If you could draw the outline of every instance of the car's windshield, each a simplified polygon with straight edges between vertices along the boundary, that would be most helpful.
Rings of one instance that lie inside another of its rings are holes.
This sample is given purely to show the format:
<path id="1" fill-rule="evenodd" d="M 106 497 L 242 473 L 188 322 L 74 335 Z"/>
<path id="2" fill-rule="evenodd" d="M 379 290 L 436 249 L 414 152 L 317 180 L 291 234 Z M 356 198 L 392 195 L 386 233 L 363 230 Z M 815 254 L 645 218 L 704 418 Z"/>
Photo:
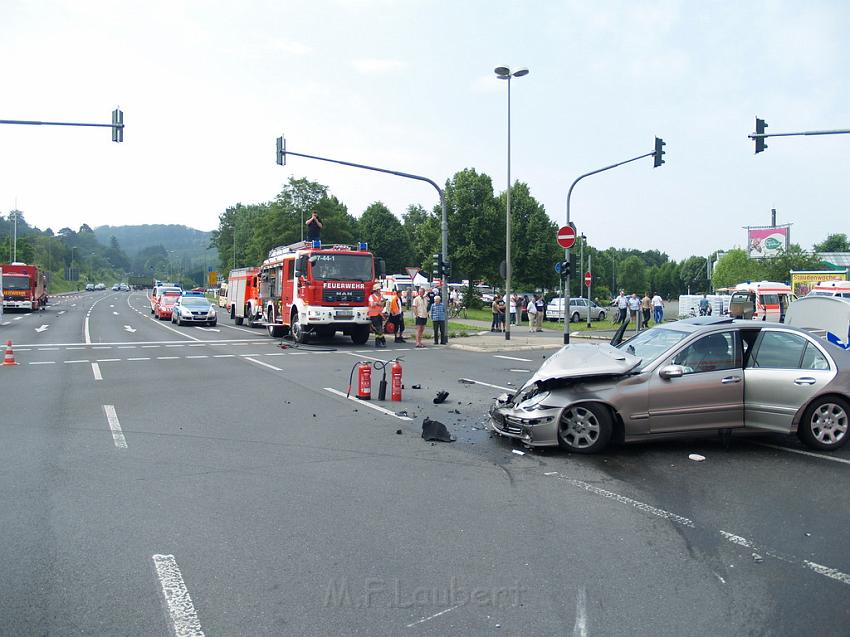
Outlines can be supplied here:
<path id="1" fill-rule="evenodd" d="M 165 294 L 160 297 L 160 303 L 165 304 L 174 304 L 177 299 L 181 296 L 177 294 Z"/>
<path id="2" fill-rule="evenodd" d="M 28 290 L 30 286 L 28 277 L 20 276 L 4 275 L 2 279 L 2 287 L 7 290 Z"/>
<path id="3" fill-rule="evenodd" d="M 642 332 L 631 339 L 618 345 L 617 348 L 641 359 L 641 363 L 637 369 L 642 369 L 676 344 L 688 336 L 689 332 L 657 327 Z"/>
<path id="4" fill-rule="evenodd" d="M 185 307 L 202 308 L 207 308 L 210 304 L 206 299 L 202 297 L 186 297 L 184 296 L 181 301 L 181 305 Z"/>
<path id="5" fill-rule="evenodd" d="M 324 280 L 369 281 L 373 279 L 372 257 L 365 255 L 361 255 L 330 253 L 320 253 L 309 257 L 312 264 L 312 275 L 315 280 Z"/>

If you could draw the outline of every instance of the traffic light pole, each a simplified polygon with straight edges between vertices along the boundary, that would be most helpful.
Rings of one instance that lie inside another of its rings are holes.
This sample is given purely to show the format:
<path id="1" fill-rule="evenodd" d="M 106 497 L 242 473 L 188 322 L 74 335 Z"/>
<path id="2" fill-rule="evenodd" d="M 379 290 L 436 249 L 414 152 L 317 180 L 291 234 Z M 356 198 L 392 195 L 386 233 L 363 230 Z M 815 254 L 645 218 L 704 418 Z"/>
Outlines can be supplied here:
<path id="1" fill-rule="evenodd" d="M 103 127 L 113 129 L 113 141 L 118 142 L 123 142 L 123 134 L 124 128 L 123 117 L 123 113 L 120 109 L 115 109 L 112 114 L 112 123 L 108 124 L 67 122 L 52 122 L 29 120 L 0 120 L 0 124 L 59 126 L 86 127 Z"/>
<path id="2" fill-rule="evenodd" d="M 444 192 L 434 181 L 426 177 L 357 163 L 305 154 L 287 150 L 285 141 L 282 137 L 277 139 L 277 164 L 285 165 L 286 154 L 352 167 L 374 171 L 425 182 L 431 185 L 437 190 L 440 199 L 442 214 L 441 224 L 442 246 L 443 259 L 448 261 L 448 233 L 447 210 Z M 448 303 L 448 277 L 444 275 L 442 279 L 442 299 L 444 306 Z M 441 343 L 446 345 L 448 341 L 447 319 L 445 319 Z"/>
<path id="3" fill-rule="evenodd" d="M 581 175 L 573 181 L 568 191 L 566 206 L 566 225 L 570 226 L 570 204 L 572 191 L 578 182 L 586 177 L 606 171 L 650 156 L 656 156 L 656 150 L 648 153 L 589 172 Z M 565 284 L 564 307 L 564 323 L 563 344 L 570 344 L 570 333 L 569 329 L 570 323 L 569 311 L 570 297 L 570 284 L 571 272 L 567 272 Z M 569 264 L 570 258 L 570 248 L 565 249 L 565 262 Z M 656 157 L 656 162 L 661 158 Z"/>
<path id="4" fill-rule="evenodd" d="M 760 118 L 756 118 L 756 131 L 747 136 L 756 142 L 755 153 L 757 154 L 764 151 L 768 146 L 763 141 L 769 137 L 804 136 L 831 135 L 842 134 L 850 134 L 850 129 L 821 130 L 784 133 L 765 133 L 764 130 L 767 126 L 766 122 Z"/>

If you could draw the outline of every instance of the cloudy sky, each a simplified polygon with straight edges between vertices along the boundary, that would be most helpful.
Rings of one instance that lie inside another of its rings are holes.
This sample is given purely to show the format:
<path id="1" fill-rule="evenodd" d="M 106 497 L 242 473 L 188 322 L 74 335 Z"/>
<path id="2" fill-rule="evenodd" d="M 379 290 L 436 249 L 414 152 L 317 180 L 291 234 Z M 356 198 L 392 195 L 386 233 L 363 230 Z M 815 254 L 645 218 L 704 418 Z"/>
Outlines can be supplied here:
<path id="1" fill-rule="evenodd" d="M 850 135 L 776 138 L 756 157 L 749 135 L 758 114 L 776 132 L 850 128 L 850 48 L 846 34 L 850 18 L 849 2 L 682 2 L 289 0 L 196 1 L 4 0 L 0 4 L 0 119 L 109 123 L 111 110 L 119 105 L 126 117 L 125 143 L 113 144 L 109 129 L 0 125 L 0 212 L 6 213 L 17 204 L 29 222 L 43 228 L 175 222 L 210 231 L 227 205 L 271 201 L 291 175 L 325 183 L 356 217 L 376 199 L 400 216 L 411 202 L 433 207 L 438 197 L 428 184 L 292 157 L 284 168 L 275 164 L 275 137 L 285 133 L 288 149 L 424 175 L 440 183 L 467 166 L 490 175 L 499 192 L 507 181 L 507 86 L 492 73 L 497 65 L 528 66 L 530 75 L 512 81 L 512 178 L 526 182 L 554 221 L 565 222 L 568 185 L 580 174 L 653 150 L 654 135 L 666 140 L 666 165 L 653 169 L 651 157 L 584 180 L 573 191 L 570 217 L 593 245 L 660 249 L 677 259 L 746 244 L 743 226 L 769 224 L 771 207 L 777 209 L 779 223 L 792 223 L 792 240 L 806 248 L 833 232 L 850 232 Z"/>

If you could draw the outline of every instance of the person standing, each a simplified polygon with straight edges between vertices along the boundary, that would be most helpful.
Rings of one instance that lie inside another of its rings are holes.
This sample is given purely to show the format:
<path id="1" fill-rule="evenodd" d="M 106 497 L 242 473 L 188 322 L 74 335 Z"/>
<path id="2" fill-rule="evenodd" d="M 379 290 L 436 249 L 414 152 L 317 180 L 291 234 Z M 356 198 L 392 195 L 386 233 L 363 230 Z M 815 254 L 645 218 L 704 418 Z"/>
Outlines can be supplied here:
<path id="1" fill-rule="evenodd" d="M 311 217 L 305 223 L 308 229 L 307 240 L 311 241 L 316 240 L 320 240 L 320 234 L 323 227 L 322 221 L 318 216 L 315 210 L 311 212 Z"/>
<path id="2" fill-rule="evenodd" d="M 445 307 L 443 303 L 440 295 L 435 295 L 434 302 L 431 307 L 431 311 L 432 327 L 434 335 L 434 344 L 436 345 L 442 343 L 446 335 L 445 331 L 446 317 Z"/>
<path id="3" fill-rule="evenodd" d="M 642 322 L 642 327 L 648 327 L 651 315 L 652 307 L 651 300 L 647 291 L 644 296 L 641 300 Z"/>
<path id="4" fill-rule="evenodd" d="M 394 342 L 399 343 L 405 343 L 406 341 L 403 337 L 403 333 L 405 329 L 403 307 L 398 294 L 396 294 L 389 297 L 386 308 L 389 316 L 388 321 L 394 325 Z"/>
<path id="5" fill-rule="evenodd" d="M 501 328 L 499 331 L 504 331 L 506 328 L 506 300 L 504 296 L 500 296 L 498 301 L 499 321 Z"/>
<path id="6" fill-rule="evenodd" d="M 654 320 L 656 325 L 660 324 L 663 320 L 663 301 L 659 294 L 656 292 L 651 300 L 654 316 Z"/>
<path id="7" fill-rule="evenodd" d="M 415 322 L 416 348 L 424 348 L 425 346 L 422 342 L 422 338 L 429 314 L 425 287 L 419 289 L 419 294 L 413 299 L 413 311 Z"/>
<path id="8" fill-rule="evenodd" d="M 700 316 L 706 316 L 711 314 L 710 302 L 707 298 L 706 294 L 704 292 L 702 299 L 699 300 L 699 312 Z"/>
<path id="9" fill-rule="evenodd" d="M 492 321 L 491 324 L 491 332 L 497 332 L 501 331 L 499 328 L 499 308 L 498 306 L 499 296 L 495 295 L 491 304 Z"/>
<path id="10" fill-rule="evenodd" d="M 383 330 L 384 308 L 384 304 L 381 293 L 381 287 L 379 283 L 375 283 L 372 289 L 372 293 L 369 298 L 368 309 L 368 314 L 375 336 L 375 348 L 386 348 L 386 343 Z"/>
<path id="11" fill-rule="evenodd" d="M 535 307 L 537 311 L 535 319 L 535 332 L 542 332 L 543 321 L 545 317 L 546 304 L 543 295 L 535 295 Z"/>
<path id="12" fill-rule="evenodd" d="M 534 332 L 535 328 L 537 311 L 536 303 L 537 295 L 534 295 L 532 299 L 528 301 L 527 308 L 526 308 L 528 317 L 529 325 L 529 332 Z"/>
<path id="13" fill-rule="evenodd" d="M 626 318 L 627 308 L 627 300 L 624 294 L 624 290 L 620 290 L 619 294 L 616 298 L 615 303 L 618 310 L 618 317 L 617 322 L 621 323 L 625 322 Z"/>
<path id="14" fill-rule="evenodd" d="M 510 297 L 509 308 L 509 312 L 510 314 L 509 319 L 511 325 L 517 325 L 517 295 L 513 293 Z"/>
<path id="15" fill-rule="evenodd" d="M 640 300 L 638 298 L 636 293 L 632 293 L 632 295 L 628 297 L 627 303 L 630 316 L 630 321 L 637 323 L 638 319 L 638 314 L 640 307 Z"/>

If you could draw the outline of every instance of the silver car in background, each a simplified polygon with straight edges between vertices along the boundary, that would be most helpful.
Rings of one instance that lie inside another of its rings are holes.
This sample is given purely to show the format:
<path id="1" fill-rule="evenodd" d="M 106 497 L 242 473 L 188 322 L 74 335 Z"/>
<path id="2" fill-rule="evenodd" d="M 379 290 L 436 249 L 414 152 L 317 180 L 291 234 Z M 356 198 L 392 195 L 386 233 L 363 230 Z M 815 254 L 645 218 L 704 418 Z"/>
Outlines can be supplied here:
<path id="1" fill-rule="evenodd" d="M 490 426 L 496 434 L 520 440 L 528 446 L 561 446 L 573 452 L 592 453 L 603 450 L 611 440 L 625 442 L 676 434 L 715 430 L 726 432 L 736 429 L 797 434 L 804 443 L 816 449 L 833 450 L 847 443 L 850 410 L 850 351 L 802 329 L 781 324 L 731 319 L 727 317 L 699 317 L 653 327 L 616 346 L 603 343 L 575 343 L 565 346 L 547 360 L 517 392 L 500 396 L 490 409 Z"/>
<path id="2" fill-rule="evenodd" d="M 606 309 L 598 305 L 594 301 L 579 297 L 571 297 L 569 305 L 569 316 L 571 322 L 587 321 L 589 311 L 592 321 L 605 320 L 607 314 Z M 563 309 L 564 305 L 564 298 L 557 297 L 550 300 L 546 308 L 546 318 L 550 320 L 562 320 L 564 317 Z"/>

